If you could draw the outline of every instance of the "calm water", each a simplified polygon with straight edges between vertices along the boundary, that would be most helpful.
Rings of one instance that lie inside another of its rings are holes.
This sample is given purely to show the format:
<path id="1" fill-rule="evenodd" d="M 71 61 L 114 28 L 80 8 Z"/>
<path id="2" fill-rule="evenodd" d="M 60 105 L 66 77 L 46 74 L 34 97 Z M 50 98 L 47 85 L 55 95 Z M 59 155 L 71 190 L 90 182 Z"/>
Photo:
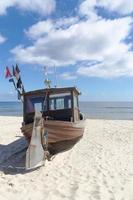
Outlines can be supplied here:
<path id="1" fill-rule="evenodd" d="M 81 110 L 85 115 L 87 118 L 96 119 L 118 119 L 133 120 L 133 102 L 80 102 L 80 106 Z"/>
<path id="2" fill-rule="evenodd" d="M 0 102 L 0 116 L 22 116 L 22 103 L 18 102 Z"/>
<path id="3" fill-rule="evenodd" d="M 97 119 L 129 119 L 133 120 L 133 102 L 80 102 L 80 110 L 85 114 L 86 118 Z M 22 116 L 22 103 L 18 102 L 0 102 L 0 116 Z"/>

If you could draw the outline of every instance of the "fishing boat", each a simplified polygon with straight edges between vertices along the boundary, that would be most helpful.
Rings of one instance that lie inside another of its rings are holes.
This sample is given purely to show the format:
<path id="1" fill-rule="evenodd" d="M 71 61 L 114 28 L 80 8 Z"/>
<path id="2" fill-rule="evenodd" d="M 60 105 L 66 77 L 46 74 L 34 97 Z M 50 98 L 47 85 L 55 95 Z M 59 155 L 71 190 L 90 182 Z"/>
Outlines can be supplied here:
<path id="1" fill-rule="evenodd" d="M 55 154 L 62 151 L 69 149 L 79 141 L 83 135 L 84 129 L 84 117 L 81 113 L 79 109 L 79 104 L 78 97 L 81 93 L 79 91 L 76 87 L 54 88 L 47 87 L 47 88 L 39 90 L 29 91 L 31 92 L 25 92 L 22 94 L 23 98 L 23 121 L 21 131 L 30 144 L 34 124 L 34 120 L 35 112 L 41 112 L 41 125 L 45 130 L 41 136 L 41 142 L 43 147 L 45 148 L 45 141 L 47 137 L 47 147 L 50 154 Z"/>
<path id="2" fill-rule="evenodd" d="M 18 99 L 22 101 L 23 105 L 23 120 L 21 130 L 28 142 L 28 147 L 26 153 L 26 169 L 30 169 L 35 167 L 39 165 L 43 165 L 43 161 L 51 155 L 70 149 L 74 145 L 82 138 L 84 131 L 84 121 L 85 123 L 84 117 L 81 113 L 79 109 L 79 103 L 78 98 L 81 93 L 79 91 L 76 87 L 51 87 L 51 82 L 47 77 L 44 82 L 46 86 L 45 89 L 35 90 L 26 92 L 23 85 L 20 74 L 20 70 L 17 64 L 15 68 L 13 65 L 12 74 L 7 66 L 6 68 L 6 78 L 10 78 L 9 82 L 13 83 L 14 87 L 18 94 Z M 45 77 L 47 74 L 45 72 Z"/>

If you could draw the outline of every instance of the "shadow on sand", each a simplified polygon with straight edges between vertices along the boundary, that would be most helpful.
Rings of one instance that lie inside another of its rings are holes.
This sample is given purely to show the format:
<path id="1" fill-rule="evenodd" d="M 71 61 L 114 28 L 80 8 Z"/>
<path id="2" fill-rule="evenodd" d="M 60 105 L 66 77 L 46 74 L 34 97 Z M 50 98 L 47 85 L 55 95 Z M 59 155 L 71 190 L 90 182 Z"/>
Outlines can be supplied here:
<path id="1" fill-rule="evenodd" d="M 12 174 L 10 175 L 21 174 L 19 173 L 23 174 L 28 173 L 35 170 L 35 169 L 30 170 L 26 170 L 25 168 L 25 164 L 26 152 L 28 144 L 27 143 L 24 137 L 21 138 L 7 145 L 4 145 L 0 144 L 0 171 L 3 171 L 5 175 L 6 174 Z"/>
<path id="2" fill-rule="evenodd" d="M 40 168 L 41 166 L 40 167 L 36 167 L 32 169 L 28 169 L 28 171 L 25 167 L 26 153 L 28 146 L 28 144 L 24 137 L 22 137 L 7 145 L 4 145 L 0 144 L 0 171 L 1 171 L 5 174 L 15 175 L 18 174 L 25 174 L 36 170 Z M 50 161 L 53 160 L 53 159 L 57 154 L 62 153 L 71 149 L 75 144 L 79 142 L 82 137 L 79 137 L 79 138 L 69 141 L 63 141 L 61 144 L 60 142 L 55 144 L 55 147 L 53 144 L 53 146 L 56 150 L 56 152 L 51 150 L 50 155 L 51 153 L 51 157 Z M 64 148 L 65 145 L 65 150 Z"/>

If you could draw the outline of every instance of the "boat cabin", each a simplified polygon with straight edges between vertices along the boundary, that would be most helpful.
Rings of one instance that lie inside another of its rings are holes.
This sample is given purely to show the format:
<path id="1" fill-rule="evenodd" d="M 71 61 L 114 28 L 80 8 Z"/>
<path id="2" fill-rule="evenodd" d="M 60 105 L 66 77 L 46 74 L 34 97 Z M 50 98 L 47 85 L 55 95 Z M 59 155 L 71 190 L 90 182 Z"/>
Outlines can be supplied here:
<path id="1" fill-rule="evenodd" d="M 44 118 L 53 120 L 68 121 L 75 122 L 79 120 L 80 120 L 80 114 L 78 101 L 78 97 L 81 93 L 74 87 L 69 87 L 65 88 L 49 88 L 23 93 L 23 100 L 24 104 L 23 109 L 23 113 L 24 123 L 27 124 L 31 123 L 34 121 L 34 117 L 35 111 L 39 111 L 42 112 Z"/>

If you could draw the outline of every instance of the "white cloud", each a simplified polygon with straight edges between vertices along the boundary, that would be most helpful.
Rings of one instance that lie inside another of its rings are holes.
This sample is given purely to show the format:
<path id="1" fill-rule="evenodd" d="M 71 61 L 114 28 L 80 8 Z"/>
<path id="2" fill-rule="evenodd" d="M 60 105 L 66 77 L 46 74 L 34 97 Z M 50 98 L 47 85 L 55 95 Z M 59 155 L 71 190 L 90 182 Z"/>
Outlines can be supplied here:
<path id="1" fill-rule="evenodd" d="M 55 7 L 55 0 L 21 0 L 23 1 L 19 0 L 1 0 L 0 3 L 0 13 L 1 15 L 6 14 L 8 8 L 13 7 L 18 7 L 20 9 L 30 11 L 36 12 L 42 15 L 46 15 L 49 14 L 54 11 Z"/>
<path id="2" fill-rule="evenodd" d="M 45 65 L 51 66 L 56 65 L 56 66 L 77 65 L 80 61 L 81 65 L 77 71 L 77 74 L 82 75 L 88 76 L 103 77 L 109 77 L 130 76 L 133 74 L 132 63 L 133 52 L 129 51 L 132 45 L 131 41 L 129 44 L 125 43 L 125 39 L 128 37 L 132 27 L 132 17 L 125 17 L 117 19 L 104 19 L 98 16 L 95 9 L 95 5 L 107 7 L 111 10 L 110 1 L 100 0 L 98 4 L 96 0 L 91 1 L 85 0 L 81 5 L 79 10 L 80 14 L 87 15 L 86 19 L 80 21 L 78 17 L 62 18 L 58 20 L 45 20 L 41 21 L 36 24 L 32 25 L 29 29 L 25 31 L 27 35 L 33 42 L 31 46 L 27 46 L 19 45 L 10 51 L 14 54 L 16 60 L 23 63 Z M 62 76 L 62 78 L 67 79 L 75 79 L 76 75 L 65 73 Z M 118 4 L 114 3 L 114 10 L 117 10 Z M 86 65 L 84 61 L 90 63 Z M 123 2 L 119 0 L 119 4 Z M 95 61 L 92 63 L 89 61 Z"/>
<path id="3" fill-rule="evenodd" d="M 40 21 L 37 23 L 31 26 L 28 31 L 25 31 L 29 38 L 31 38 L 35 39 L 42 36 L 46 36 L 44 35 L 47 34 L 52 30 L 53 26 L 53 24 L 51 20 L 47 20 L 45 21 Z"/>
<path id="4" fill-rule="evenodd" d="M 0 44 L 4 43 L 6 40 L 7 39 L 0 34 Z"/>
<path id="5" fill-rule="evenodd" d="M 61 74 L 60 77 L 65 80 L 73 80 L 77 79 L 77 75 L 69 73 L 70 72 L 65 72 Z"/>
<path id="6" fill-rule="evenodd" d="M 33 45 L 28 47 L 18 46 L 13 49 L 12 52 L 15 55 L 16 59 L 22 62 L 33 64 L 38 64 L 42 65 L 44 62 L 49 63 L 50 66 L 54 64 L 58 66 L 63 65 L 75 64 L 77 61 L 90 60 L 88 59 L 102 61 L 104 57 L 111 53 L 120 49 L 120 51 L 126 51 L 129 47 L 122 42 L 128 34 L 130 29 L 131 18 L 127 17 L 122 19 L 110 20 L 100 20 L 93 22 L 89 20 L 77 23 L 71 26 L 66 29 L 59 29 L 53 28 L 49 29 L 48 34 L 42 37 L 41 36 L 33 42 Z M 43 31 L 38 29 L 38 32 L 32 32 L 31 36 L 38 34 L 42 35 Z M 46 31 L 44 26 L 44 28 L 44 34 Z M 28 30 L 33 30 L 33 26 L 32 28 Z M 37 23 L 36 27 L 39 25 Z"/>
<path id="7" fill-rule="evenodd" d="M 47 35 L 45 34 L 50 34 L 51 32 L 56 30 L 57 29 L 66 29 L 74 24 L 75 24 L 79 21 L 78 18 L 79 17 L 72 17 L 68 18 L 60 18 L 59 20 L 55 21 L 49 20 L 51 19 L 40 21 L 37 23 L 33 25 L 26 31 L 25 32 L 29 38 L 33 39 L 37 39 L 38 37 L 42 37 Z"/>
<path id="8" fill-rule="evenodd" d="M 6 14 L 6 10 L 10 7 L 14 6 L 16 2 L 16 0 L 1 0 L 0 3 L 0 15 Z"/>
<path id="9" fill-rule="evenodd" d="M 96 20 L 94 19 L 98 19 L 96 18 L 98 17 L 95 10 L 95 6 L 97 1 L 95 0 L 90 0 L 92 1 L 88 0 L 84 0 L 86 1 L 82 1 L 84 2 L 80 4 L 79 10 L 79 14 L 88 16 L 88 18 Z"/>
<path id="10" fill-rule="evenodd" d="M 79 20 L 78 17 L 68 17 L 70 18 L 63 17 L 65 18 L 61 18 L 56 21 L 55 22 L 55 27 L 58 28 L 67 28 L 74 24 L 78 23 Z"/>
<path id="11" fill-rule="evenodd" d="M 107 59 L 102 62 L 102 63 L 87 67 L 88 66 L 83 66 L 79 68 L 77 72 L 78 74 L 90 77 L 111 78 L 125 76 L 133 76 L 133 64 L 132 66 L 133 60 L 133 53 L 131 52 L 130 52 L 126 54 L 122 54 L 124 55 L 118 59 L 107 60 Z"/>
<path id="12" fill-rule="evenodd" d="M 133 1 L 131 0 L 116 0 L 118 1 L 114 0 L 100 0 L 99 2 L 99 6 L 102 6 L 106 8 L 111 11 L 115 11 L 121 14 L 128 14 L 133 13 Z"/>
<path id="13" fill-rule="evenodd" d="M 114 11 L 120 14 L 129 14 L 133 13 L 133 1 L 131 0 L 98 0 L 100 1 L 94 0 L 86 0 L 82 2 L 79 8 L 79 13 L 83 15 L 85 15 L 91 18 L 95 18 L 97 17 L 96 10 L 95 8 L 98 7 L 103 7 L 110 11 Z"/>

